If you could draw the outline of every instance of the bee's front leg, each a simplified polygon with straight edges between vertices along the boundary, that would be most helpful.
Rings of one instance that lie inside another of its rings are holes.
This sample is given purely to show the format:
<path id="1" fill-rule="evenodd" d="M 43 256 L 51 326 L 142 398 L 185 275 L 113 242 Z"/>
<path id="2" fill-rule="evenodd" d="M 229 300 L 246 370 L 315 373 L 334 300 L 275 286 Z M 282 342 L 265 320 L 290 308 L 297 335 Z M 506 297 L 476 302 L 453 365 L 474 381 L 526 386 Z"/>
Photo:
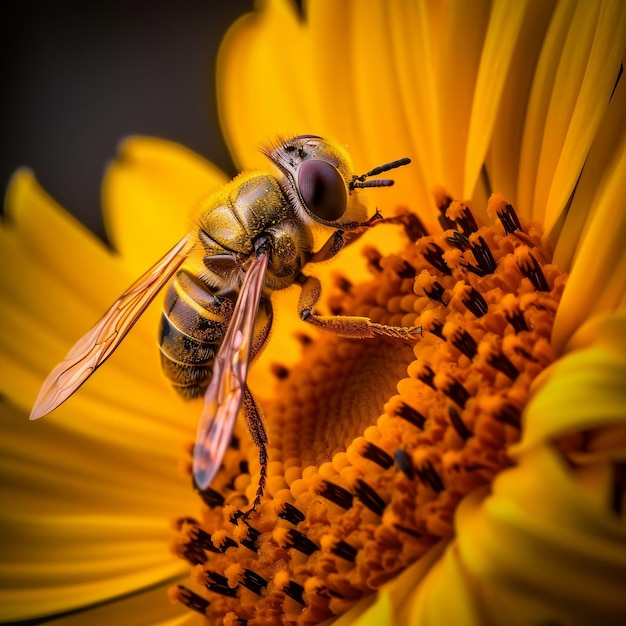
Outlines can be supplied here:
<path id="1" fill-rule="evenodd" d="M 313 311 L 321 295 L 321 284 L 317 277 L 300 275 L 296 282 L 301 286 L 301 293 L 298 308 L 301 319 L 317 327 L 334 333 L 340 336 L 352 338 L 373 338 L 377 336 L 383 336 L 415 341 L 417 335 L 421 335 L 423 327 L 403 327 L 389 326 L 373 322 L 368 317 L 338 315 L 332 316 L 325 316 L 317 315 Z"/>

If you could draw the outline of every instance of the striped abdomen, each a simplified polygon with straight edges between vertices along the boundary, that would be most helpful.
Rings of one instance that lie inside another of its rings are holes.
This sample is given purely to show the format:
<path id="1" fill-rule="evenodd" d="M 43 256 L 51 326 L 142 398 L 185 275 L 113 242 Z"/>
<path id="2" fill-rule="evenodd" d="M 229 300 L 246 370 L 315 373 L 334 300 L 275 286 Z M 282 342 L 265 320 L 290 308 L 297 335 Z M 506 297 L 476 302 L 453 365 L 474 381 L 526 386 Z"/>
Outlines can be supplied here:
<path id="1" fill-rule="evenodd" d="M 205 390 L 210 380 L 214 359 L 225 334 L 234 306 L 236 296 L 234 292 L 219 296 L 213 294 L 206 285 L 183 268 L 178 273 L 167 291 L 162 312 L 159 336 L 162 368 L 165 374 L 175 389 L 185 398 L 195 398 Z"/>

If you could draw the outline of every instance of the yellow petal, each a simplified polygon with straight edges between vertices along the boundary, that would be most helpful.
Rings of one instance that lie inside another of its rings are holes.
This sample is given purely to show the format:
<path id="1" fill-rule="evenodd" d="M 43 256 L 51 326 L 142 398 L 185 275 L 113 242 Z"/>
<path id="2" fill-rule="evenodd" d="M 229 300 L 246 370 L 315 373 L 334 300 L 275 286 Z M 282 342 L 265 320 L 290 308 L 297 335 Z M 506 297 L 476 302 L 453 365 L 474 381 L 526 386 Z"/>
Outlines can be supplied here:
<path id="1" fill-rule="evenodd" d="M 502 473 L 493 483 L 493 495 L 474 494 L 461 503 L 456 516 L 457 543 L 444 557 L 444 565 L 431 571 L 416 594 L 418 610 L 414 615 L 414 623 L 512 624 L 551 623 L 585 624 L 589 623 L 620 624 L 626 609 L 626 597 L 622 591 L 626 574 L 626 532 L 617 517 L 594 504 L 579 487 L 556 452 L 547 445 L 523 454 L 517 467 Z M 470 599 L 472 612 L 460 619 L 454 606 L 458 595 Z M 445 602 L 446 595 L 454 597 L 454 602 Z"/>
<path id="2" fill-rule="evenodd" d="M 558 73 L 563 74 L 563 92 L 573 90 L 568 96 L 574 104 L 567 126 L 553 172 L 549 176 L 549 191 L 545 202 L 546 210 L 545 225 L 546 231 L 550 230 L 564 209 L 573 190 L 606 110 L 619 73 L 626 45 L 626 5 L 620 0 L 602 1 L 589 50 L 584 59 L 584 72 L 580 77 L 580 85 L 576 80 L 572 83 L 572 65 L 565 65 Z M 548 121 L 548 129 L 552 130 L 565 113 L 560 107 L 550 111 Z M 578 32 L 567 45 L 576 50 L 583 46 Z M 564 57 L 564 63 L 577 63 L 577 57 L 574 53 L 574 60 Z M 544 141 L 555 140 L 549 131 Z M 556 90 L 560 87 L 561 76 L 557 76 Z M 548 175 L 547 171 L 540 169 L 541 174 Z M 582 20 L 590 19 L 585 15 Z"/>
<path id="3" fill-rule="evenodd" d="M 129 595 L 110 599 L 104 603 L 93 606 L 50 622 L 51 626 L 83 626 L 88 623 L 92 626 L 202 626 L 206 622 L 199 614 L 191 611 L 180 604 L 171 604 L 167 599 L 167 591 L 171 583 L 167 583 L 144 589 L 139 589 Z"/>
<path id="4" fill-rule="evenodd" d="M 513 3 L 502 0 L 493 3 L 477 76 L 467 140 L 467 151 L 465 163 L 463 198 L 472 197 L 479 178 L 492 136 L 506 80 L 511 70 L 510 66 L 522 26 L 530 3 L 520 1 Z M 508 198 L 512 203 L 515 198 Z M 498 188 L 499 193 L 505 191 Z M 475 205 L 472 210 L 476 213 Z"/>
<path id="5" fill-rule="evenodd" d="M 593 319 L 581 328 L 568 347 L 568 353 L 559 359 L 542 376 L 535 393 L 524 410 L 524 430 L 521 443 L 509 451 L 513 456 L 562 435 L 601 427 L 626 425 L 626 341 L 626 311 Z"/>
<path id="6" fill-rule="evenodd" d="M 626 125 L 623 113 L 626 102 L 626 85 L 621 81 L 617 88 L 610 106 L 607 117 L 583 171 L 572 205 L 561 232 L 555 254 L 555 261 L 566 268 L 572 263 L 571 273 L 557 313 L 552 341 L 555 348 L 560 351 L 574 331 L 586 320 L 597 314 L 622 307 L 626 291 L 626 250 L 623 244 L 626 233 L 626 212 L 624 208 L 624 199 L 626 192 Z"/>
<path id="7" fill-rule="evenodd" d="M 532 207 L 533 218 L 545 220 L 548 231 L 552 228 L 565 206 L 578 177 L 609 100 L 617 75 L 624 48 L 626 14 L 624 4 L 618 1 L 614 2 L 591 3 L 559 2 L 546 38 L 533 83 L 524 133 L 519 180 L 520 203 Z"/>
<path id="8" fill-rule="evenodd" d="M 379 626 L 383 624 L 390 626 L 401 626 L 415 622 L 411 621 L 411 612 L 416 590 L 424 578 L 432 568 L 436 568 L 448 544 L 445 540 L 434 546 L 415 563 L 391 581 L 383 586 L 375 595 L 368 596 L 343 615 L 337 619 L 326 622 L 321 626 L 372 626 Z"/>
<path id="9" fill-rule="evenodd" d="M 545 36 L 554 8 L 553 3 L 541 2 L 532 2 L 527 4 L 517 41 L 506 77 L 506 82 L 501 95 L 501 100 L 494 127 L 486 163 L 492 189 L 503 194 L 521 216 L 529 218 L 530 207 L 520 202 L 517 186 L 522 136 L 532 81 Z"/>
<path id="10" fill-rule="evenodd" d="M 190 229 L 190 216 L 195 205 L 202 199 L 222 186 L 227 181 L 224 174 L 198 155 L 174 143 L 152 138 L 134 137 L 123 141 L 119 149 L 119 155 L 108 168 L 103 184 L 103 199 L 105 223 L 113 246 L 124 258 L 127 265 L 134 276 L 139 276 L 179 240 Z"/>
<path id="11" fill-rule="evenodd" d="M 283 0 L 265 0 L 254 13 L 243 16 L 231 27 L 221 44 L 217 62 L 218 108 L 222 128 L 231 154 L 239 168 L 267 168 L 267 161 L 256 149 L 279 134 L 296 134 L 317 133 L 315 121 L 309 113 L 315 108 L 307 96 L 309 61 L 308 39 L 303 33 L 293 5 Z"/>

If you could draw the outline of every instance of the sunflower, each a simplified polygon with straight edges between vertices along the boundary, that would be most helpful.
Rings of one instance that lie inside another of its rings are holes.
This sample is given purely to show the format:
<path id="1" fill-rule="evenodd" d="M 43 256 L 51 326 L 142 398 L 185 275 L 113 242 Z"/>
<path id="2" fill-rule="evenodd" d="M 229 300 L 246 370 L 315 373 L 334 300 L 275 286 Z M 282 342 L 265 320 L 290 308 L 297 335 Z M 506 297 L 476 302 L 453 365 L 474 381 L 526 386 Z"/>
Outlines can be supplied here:
<path id="1" fill-rule="evenodd" d="M 276 326 L 269 345 L 250 375 L 250 385 L 264 409 L 270 440 L 267 490 L 260 507 L 244 520 L 237 513 L 253 498 L 260 472 L 257 453 L 241 424 L 204 502 L 191 490 L 184 459 L 200 408 L 177 399 L 161 380 L 153 337 L 159 311 L 150 309 L 104 369 L 68 403 L 40 424 L 26 419 L 42 379 L 72 343 L 136 276 L 186 231 L 186 209 L 225 180 L 210 164 L 179 146 L 145 137 L 126 140 L 104 180 L 104 210 L 115 255 L 53 202 L 26 170 L 16 173 L 8 191 L 2 237 L 2 401 L 3 549 L 1 618 L 6 621 L 50 619 L 57 623 L 183 624 L 194 623 L 276 624 L 483 624 L 622 623 L 626 612 L 626 530 L 624 523 L 626 456 L 626 252 L 626 89 L 621 76 L 626 44 L 626 6 L 621 2 L 560 2 L 340 3 L 311 2 L 301 11 L 284 0 L 269 0 L 231 27 L 218 58 L 218 90 L 222 127 L 233 156 L 242 169 L 267 166 L 252 148 L 274 136 L 314 132 L 344 142 L 362 172 L 387 159 L 409 156 L 415 165 L 398 171 L 394 188 L 368 191 L 371 201 L 399 223 L 376 227 L 320 272 L 326 313 L 367 315 L 379 323 L 422 326 L 423 336 L 414 344 L 342 339 L 298 323 L 293 293 L 276 294 Z"/>

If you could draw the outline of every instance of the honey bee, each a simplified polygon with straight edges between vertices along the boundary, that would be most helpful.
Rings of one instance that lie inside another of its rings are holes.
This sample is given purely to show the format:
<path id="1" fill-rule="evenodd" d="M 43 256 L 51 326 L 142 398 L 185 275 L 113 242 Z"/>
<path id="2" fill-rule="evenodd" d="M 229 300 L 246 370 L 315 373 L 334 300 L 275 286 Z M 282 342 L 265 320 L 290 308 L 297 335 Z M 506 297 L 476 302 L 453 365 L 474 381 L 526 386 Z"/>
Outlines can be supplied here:
<path id="1" fill-rule="evenodd" d="M 111 355 L 158 293 L 168 284 L 159 332 L 162 368 L 174 387 L 185 399 L 204 395 L 204 403 L 198 426 L 193 455 L 193 479 L 198 490 L 206 490 L 216 474 L 229 444 L 237 415 L 241 409 L 252 439 L 258 448 L 261 472 L 252 511 L 261 500 L 265 483 L 268 441 L 260 410 L 246 384 L 248 366 L 267 341 L 272 321 L 271 293 L 296 284 L 301 288 L 298 308 L 301 319 L 317 327 L 351 338 L 391 337 L 413 340 L 422 328 L 395 327 L 378 324 L 363 316 L 321 316 L 313 312 L 322 292 L 319 279 L 302 273 L 307 264 L 328 260 L 367 229 L 385 220 L 378 212 L 367 220 L 365 207 L 358 202 L 357 189 L 390 186 L 394 180 L 369 178 L 410 163 L 407 158 L 389 162 L 361 175 L 353 175 L 350 157 L 341 147 L 314 135 L 300 135 L 262 149 L 275 168 L 274 173 L 252 172 L 240 174 L 202 204 L 193 230 L 125 291 L 92 329 L 76 343 L 61 363 L 47 377 L 33 407 L 30 420 L 45 416 L 70 397 Z M 314 251 L 313 228 L 331 232 L 319 250 Z"/>

